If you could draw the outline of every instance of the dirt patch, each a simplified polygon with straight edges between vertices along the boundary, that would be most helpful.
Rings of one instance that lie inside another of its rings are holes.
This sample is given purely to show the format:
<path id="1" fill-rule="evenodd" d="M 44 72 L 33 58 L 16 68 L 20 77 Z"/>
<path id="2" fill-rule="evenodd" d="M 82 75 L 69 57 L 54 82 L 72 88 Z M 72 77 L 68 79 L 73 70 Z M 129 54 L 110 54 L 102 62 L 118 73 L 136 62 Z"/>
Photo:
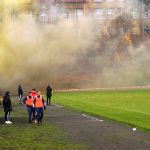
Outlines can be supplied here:
<path id="1" fill-rule="evenodd" d="M 49 106 L 51 107 L 47 107 L 47 109 L 45 113 L 45 120 L 54 125 L 62 129 L 65 133 L 68 138 L 71 139 L 76 142 L 82 144 L 87 145 L 87 149 L 96 150 L 150 150 L 150 134 L 146 134 L 142 132 L 137 130 L 133 132 L 132 128 L 112 121 L 104 120 L 101 118 L 96 118 L 92 117 L 70 110 L 63 108 L 65 107 L 53 106 Z"/>

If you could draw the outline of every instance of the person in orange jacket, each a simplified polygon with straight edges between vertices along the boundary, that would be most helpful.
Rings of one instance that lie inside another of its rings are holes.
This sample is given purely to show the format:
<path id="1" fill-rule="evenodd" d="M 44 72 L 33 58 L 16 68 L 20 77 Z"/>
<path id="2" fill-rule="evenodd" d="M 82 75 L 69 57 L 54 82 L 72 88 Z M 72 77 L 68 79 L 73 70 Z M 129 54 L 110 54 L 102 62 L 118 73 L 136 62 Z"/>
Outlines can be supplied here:
<path id="1" fill-rule="evenodd" d="M 35 98 L 37 96 L 37 92 L 36 89 L 32 89 L 31 92 L 32 97 Z"/>
<path id="2" fill-rule="evenodd" d="M 32 112 L 33 118 L 33 122 L 37 123 L 36 122 L 37 116 L 36 115 L 35 108 L 33 106 Z M 37 95 L 37 92 L 35 88 L 34 87 L 31 91 L 31 95 L 34 100 Z"/>
<path id="3" fill-rule="evenodd" d="M 28 119 L 29 123 L 32 123 L 32 119 L 34 118 L 33 113 L 33 107 L 34 97 L 33 99 L 32 94 L 30 91 L 28 96 L 27 96 L 23 99 L 23 103 L 26 104 L 27 109 L 29 117 L 29 121 Z"/>
<path id="4" fill-rule="evenodd" d="M 39 91 L 38 90 L 37 95 L 34 100 L 34 104 L 35 110 L 37 114 L 37 122 L 39 126 L 42 122 L 43 116 L 43 108 L 45 110 L 46 109 L 45 102 L 43 98 L 43 97 Z"/>

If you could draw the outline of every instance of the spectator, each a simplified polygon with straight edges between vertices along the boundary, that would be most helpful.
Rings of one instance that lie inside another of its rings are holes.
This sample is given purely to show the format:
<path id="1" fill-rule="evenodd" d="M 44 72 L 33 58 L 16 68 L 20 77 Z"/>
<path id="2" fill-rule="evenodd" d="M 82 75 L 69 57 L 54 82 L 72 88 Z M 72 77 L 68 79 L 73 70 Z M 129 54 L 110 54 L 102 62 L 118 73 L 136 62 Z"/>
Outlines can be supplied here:
<path id="1" fill-rule="evenodd" d="M 32 110 L 33 116 L 33 120 L 36 124 L 37 122 L 37 115 L 35 111 L 35 110 L 34 106 Z M 37 92 L 36 89 L 33 88 L 31 91 L 31 95 L 34 100 L 37 96 Z"/>
<path id="2" fill-rule="evenodd" d="M 30 123 L 32 123 L 32 120 L 36 119 L 35 118 L 34 114 L 35 116 L 33 106 L 33 100 L 34 100 L 32 96 L 32 94 L 30 91 L 28 96 L 27 96 L 23 99 L 23 103 L 26 104 L 27 109 L 29 118 L 28 121 Z"/>
<path id="3" fill-rule="evenodd" d="M 10 96 L 10 92 L 8 91 L 6 91 L 4 96 L 3 97 L 3 106 L 5 114 L 5 123 L 7 124 L 11 124 L 12 122 L 10 120 L 10 113 L 12 110 L 12 108 Z"/>
<path id="4" fill-rule="evenodd" d="M 52 89 L 50 85 L 48 85 L 46 89 L 46 93 L 47 101 L 47 105 L 51 105 L 51 99 L 52 93 Z"/>
<path id="5" fill-rule="evenodd" d="M 19 99 L 19 103 L 22 103 L 23 90 L 20 84 L 18 87 L 18 93 Z"/>

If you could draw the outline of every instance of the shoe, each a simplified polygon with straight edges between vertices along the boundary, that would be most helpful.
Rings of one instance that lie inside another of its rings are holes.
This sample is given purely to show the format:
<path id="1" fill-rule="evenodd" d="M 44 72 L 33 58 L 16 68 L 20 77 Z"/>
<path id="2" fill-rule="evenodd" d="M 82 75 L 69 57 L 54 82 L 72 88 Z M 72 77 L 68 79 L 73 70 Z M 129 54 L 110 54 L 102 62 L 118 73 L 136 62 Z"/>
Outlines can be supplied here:
<path id="1" fill-rule="evenodd" d="M 5 121 L 6 124 L 12 124 L 12 122 L 10 121 Z"/>
<path id="2" fill-rule="evenodd" d="M 8 124 L 8 121 L 5 121 L 5 124 Z"/>
<path id="3" fill-rule="evenodd" d="M 12 124 L 12 122 L 10 121 L 6 121 L 9 123 L 7 124 Z"/>
<path id="4" fill-rule="evenodd" d="M 37 124 L 38 123 L 36 119 L 35 119 L 34 123 Z"/>

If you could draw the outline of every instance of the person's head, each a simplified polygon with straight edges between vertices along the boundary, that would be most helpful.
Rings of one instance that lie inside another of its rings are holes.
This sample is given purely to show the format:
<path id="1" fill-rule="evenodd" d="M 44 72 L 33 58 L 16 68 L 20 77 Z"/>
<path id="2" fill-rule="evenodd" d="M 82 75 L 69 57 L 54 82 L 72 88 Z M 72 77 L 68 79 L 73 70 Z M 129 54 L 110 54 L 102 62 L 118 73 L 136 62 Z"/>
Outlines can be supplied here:
<path id="1" fill-rule="evenodd" d="M 10 92 L 8 91 L 6 91 L 5 94 L 5 96 L 10 96 Z"/>
<path id="2" fill-rule="evenodd" d="M 31 96 L 32 96 L 32 92 L 29 92 L 28 95 Z"/>
<path id="3" fill-rule="evenodd" d="M 37 93 L 37 96 L 40 96 L 41 94 L 41 92 L 39 90 Z"/>

